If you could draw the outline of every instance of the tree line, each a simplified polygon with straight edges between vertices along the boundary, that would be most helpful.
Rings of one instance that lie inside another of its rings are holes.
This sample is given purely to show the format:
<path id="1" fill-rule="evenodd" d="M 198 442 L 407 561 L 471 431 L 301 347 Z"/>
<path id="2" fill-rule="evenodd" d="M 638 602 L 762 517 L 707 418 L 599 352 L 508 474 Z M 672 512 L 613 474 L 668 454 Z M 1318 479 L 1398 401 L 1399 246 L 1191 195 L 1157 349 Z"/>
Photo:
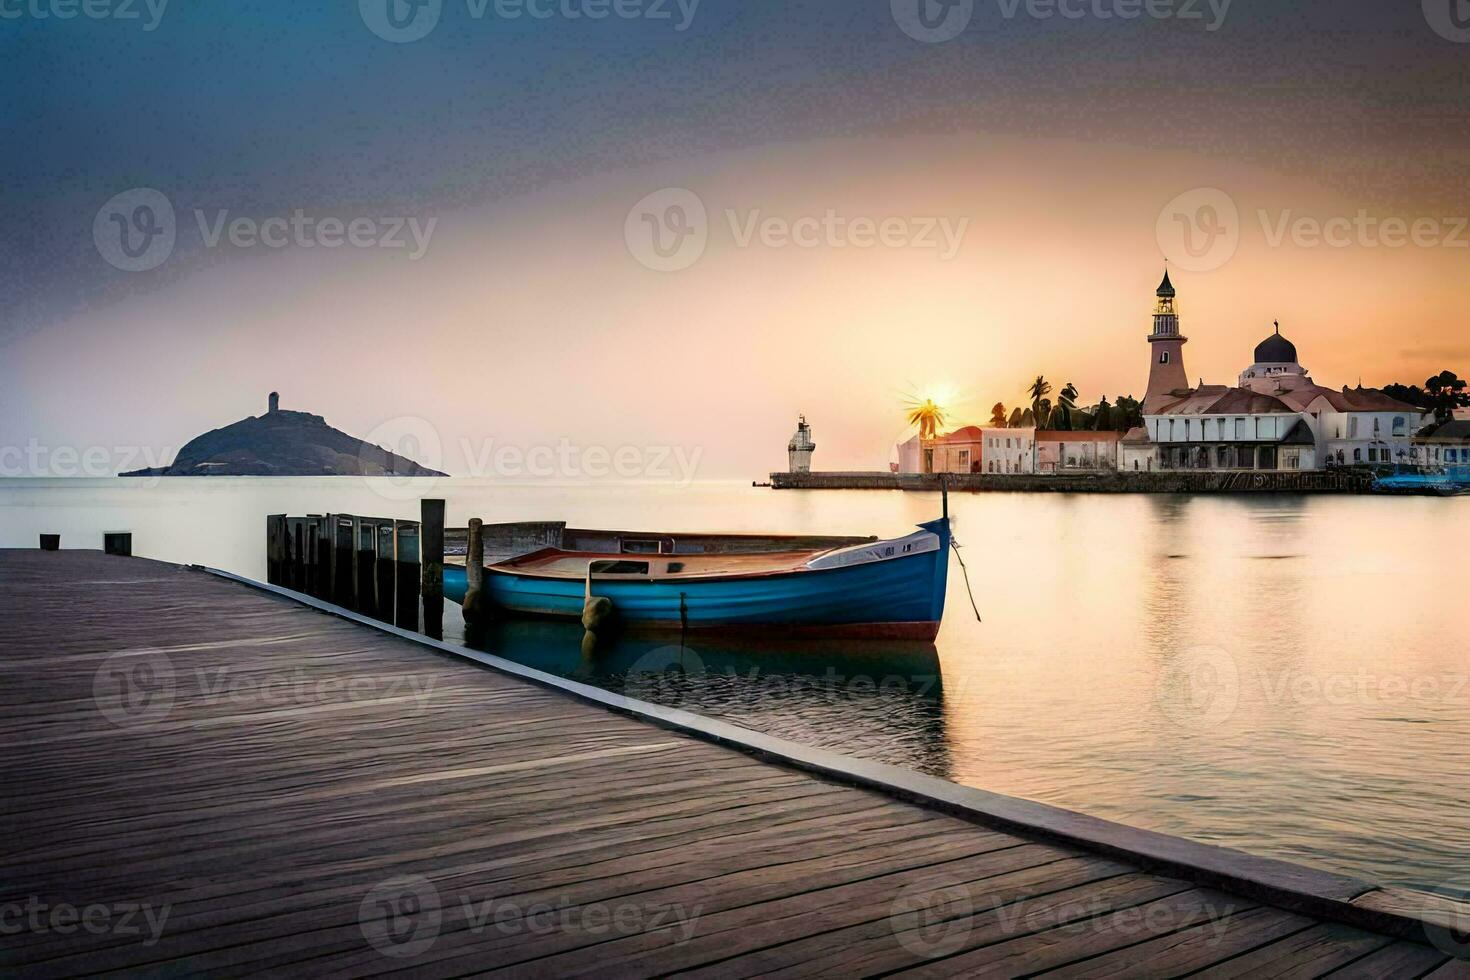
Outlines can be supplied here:
<path id="1" fill-rule="evenodd" d="M 994 404 L 989 425 L 996 428 L 1029 428 L 1058 431 L 1110 431 L 1125 432 L 1134 427 L 1143 425 L 1142 403 L 1135 397 L 1120 395 L 1111 403 L 1105 394 L 1095 405 L 1079 407 L 1080 392 L 1073 383 L 1067 382 L 1052 401 L 1053 386 L 1044 376 L 1038 375 L 1028 388 L 1031 404 L 1009 408 L 1002 402 Z"/>

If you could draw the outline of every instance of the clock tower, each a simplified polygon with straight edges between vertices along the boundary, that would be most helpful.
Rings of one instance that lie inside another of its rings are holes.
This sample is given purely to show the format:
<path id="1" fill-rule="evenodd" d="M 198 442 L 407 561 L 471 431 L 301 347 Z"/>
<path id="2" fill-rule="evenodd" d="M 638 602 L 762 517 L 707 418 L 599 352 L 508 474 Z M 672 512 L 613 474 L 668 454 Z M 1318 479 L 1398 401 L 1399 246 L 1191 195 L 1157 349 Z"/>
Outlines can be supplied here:
<path id="1" fill-rule="evenodd" d="M 1176 392 L 1182 393 L 1191 390 L 1183 361 L 1182 349 L 1187 340 L 1180 332 L 1178 315 L 1175 306 L 1176 293 L 1167 271 L 1157 291 L 1152 332 L 1149 337 L 1151 365 L 1147 390 L 1144 402 L 1144 413 L 1152 411 Z"/>

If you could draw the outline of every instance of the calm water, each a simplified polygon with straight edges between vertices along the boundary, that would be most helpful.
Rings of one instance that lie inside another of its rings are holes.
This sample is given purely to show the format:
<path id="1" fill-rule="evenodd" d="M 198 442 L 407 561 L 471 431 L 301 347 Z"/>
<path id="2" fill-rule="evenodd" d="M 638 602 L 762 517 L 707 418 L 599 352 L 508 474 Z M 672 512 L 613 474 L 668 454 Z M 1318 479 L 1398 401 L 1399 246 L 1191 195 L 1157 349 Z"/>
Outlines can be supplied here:
<path id="1" fill-rule="evenodd" d="M 976 623 L 956 565 L 942 634 L 932 646 L 810 645 L 782 648 L 627 639 L 589 659 L 581 656 L 579 626 L 541 623 L 504 624 L 472 642 L 513 659 L 797 740 L 1142 826 L 1387 882 L 1424 886 L 1470 886 L 1470 613 L 1465 608 L 1464 543 L 1470 533 L 1470 501 L 1436 499 L 1127 497 L 987 494 L 951 498 L 956 529 L 984 621 Z M 414 518 L 418 503 L 359 480 L 112 480 L 0 480 L 0 546 L 34 547 L 38 531 L 61 531 L 64 547 L 99 547 L 103 530 L 131 529 L 137 555 L 217 566 L 264 579 L 264 515 L 332 511 Z M 733 486 L 579 488 L 494 485 L 456 479 L 432 488 L 449 500 L 449 521 L 555 519 L 596 527 L 896 534 L 939 511 L 933 495 L 870 492 L 794 493 Z"/>

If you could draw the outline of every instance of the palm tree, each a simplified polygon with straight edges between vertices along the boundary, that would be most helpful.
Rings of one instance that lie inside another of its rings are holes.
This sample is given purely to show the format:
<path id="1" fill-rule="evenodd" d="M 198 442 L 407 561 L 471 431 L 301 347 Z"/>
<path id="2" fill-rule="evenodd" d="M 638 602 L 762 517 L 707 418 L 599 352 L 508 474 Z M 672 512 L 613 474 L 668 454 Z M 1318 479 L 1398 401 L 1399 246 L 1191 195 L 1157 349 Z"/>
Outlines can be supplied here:
<path id="1" fill-rule="evenodd" d="M 1028 392 L 1031 398 L 1033 412 L 1037 420 L 1038 427 L 1042 427 L 1044 418 L 1042 410 L 1042 404 L 1046 397 L 1053 390 L 1051 385 L 1043 376 L 1038 375 L 1030 387 Z M 1049 409 L 1049 400 L 1047 404 Z"/>
<path id="2" fill-rule="evenodd" d="M 1026 415 L 1032 410 L 1028 409 L 1024 410 L 1018 406 L 1012 410 L 1007 425 L 1010 428 L 1022 428 L 1027 426 Z"/>
<path id="3" fill-rule="evenodd" d="M 939 428 L 945 424 L 945 410 L 931 399 L 925 399 L 921 402 L 910 402 L 907 420 L 910 425 L 917 426 L 921 439 L 932 439 L 936 437 Z"/>
<path id="4" fill-rule="evenodd" d="M 990 423 L 991 427 L 998 428 L 1002 428 L 1006 427 L 1008 418 L 1006 408 L 1003 403 L 997 402 L 993 408 Z"/>
<path id="5" fill-rule="evenodd" d="M 1061 425 L 1054 427 L 1071 430 L 1073 426 L 1073 416 L 1076 411 L 1076 400 L 1079 396 L 1079 392 L 1072 383 L 1068 382 L 1060 392 L 1057 405 L 1061 418 Z"/>

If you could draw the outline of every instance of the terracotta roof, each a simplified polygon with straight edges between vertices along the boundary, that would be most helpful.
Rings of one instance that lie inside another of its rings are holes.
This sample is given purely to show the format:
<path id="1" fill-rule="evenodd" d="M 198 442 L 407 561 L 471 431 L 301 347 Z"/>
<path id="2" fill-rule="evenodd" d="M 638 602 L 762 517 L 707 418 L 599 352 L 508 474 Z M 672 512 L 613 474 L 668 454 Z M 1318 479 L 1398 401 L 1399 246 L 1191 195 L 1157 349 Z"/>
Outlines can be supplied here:
<path id="1" fill-rule="evenodd" d="M 1255 392 L 1249 389 L 1212 385 L 1199 387 L 1188 397 L 1164 406 L 1148 414 L 1176 416 L 1222 414 L 1294 414 L 1302 410 L 1293 407 L 1274 395 Z"/>
<path id="2" fill-rule="evenodd" d="M 1102 442 L 1118 441 L 1120 434 L 1114 431 L 1066 430 L 1041 430 L 1036 433 L 1036 441 L 1041 442 L 1083 442 L 1087 441 Z"/>
<path id="3" fill-rule="evenodd" d="M 982 430 L 979 426 L 969 425 L 938 437 L 935 441 L 941 443 L 964 442 L 979 442 L 983 437 Z"/>
<path id="4" fill-rule="evenodd" d="M 1127 433 L 1122 438 L 1121 442 L 1131 444 L 1146 444 L 1152 441 L 1148 435 L 1147 429 L 1141 426 L 1137 426 L 1129 429 Z"/>
<path id="5" fill-rule="evenodd" d="M 1413 440 L 1417 443 L 1461 443 L 1470 442 L 1470 420 L 1454 420 L 1438 426 L 1431 434 L 1417 437 Z"/>

